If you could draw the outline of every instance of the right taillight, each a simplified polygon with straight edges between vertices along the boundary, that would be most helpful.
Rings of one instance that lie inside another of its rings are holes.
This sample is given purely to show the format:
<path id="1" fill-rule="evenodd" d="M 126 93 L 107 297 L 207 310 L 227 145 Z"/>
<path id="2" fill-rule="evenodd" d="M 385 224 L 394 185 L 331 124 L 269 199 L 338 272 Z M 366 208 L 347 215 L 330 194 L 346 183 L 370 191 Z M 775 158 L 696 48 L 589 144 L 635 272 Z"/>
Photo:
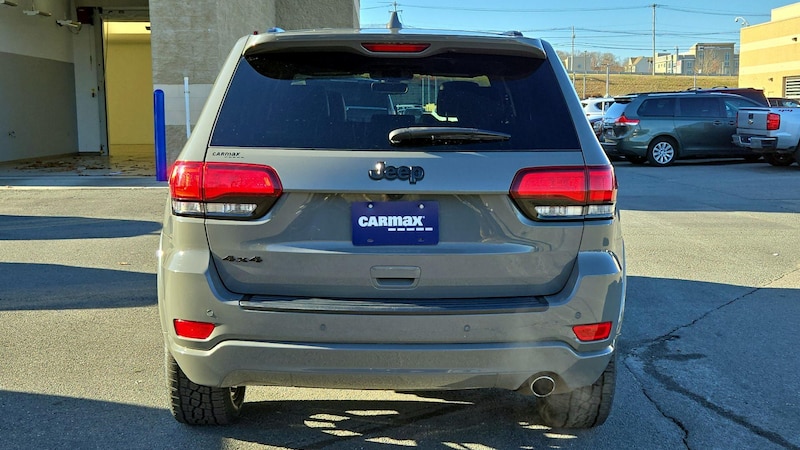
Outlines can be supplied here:
<path id="1" fill-rule="evenodd" d="M 768 130 L 772 131 L 777 130 L 780 128 L 780 115 L 776 113 L 768 113 L 767 118 L 767 130 Z"/>
<path id="2" fill-rule="evenodd" d="M 636 125 L 640 124 L 638 119 L 633 119 L 627 118 L 624 114 L 620 116 L 614 121 L 615 125 Z"/>
<path id="3" fill-rule="evenodd" d="M 523 213 L 530 219 L 541 220 L 607 219 L 614 216 L 617 187 L 613 166 L 602 166 L 574 167 L 556 167 L 528 168 L 520 170 L 515 177 L 510 190 L 510 195 Z"/>
<path id="4" fill-rule="evenodd" d="M 251 164 L 177 161 L 171 171 L 169 182 L 173 215 L 242 220 L 254 219 L 263 216 L 274 204 L 282 193 L 282 186 L 279 178 L 274 169 L 268 166 Z"/>

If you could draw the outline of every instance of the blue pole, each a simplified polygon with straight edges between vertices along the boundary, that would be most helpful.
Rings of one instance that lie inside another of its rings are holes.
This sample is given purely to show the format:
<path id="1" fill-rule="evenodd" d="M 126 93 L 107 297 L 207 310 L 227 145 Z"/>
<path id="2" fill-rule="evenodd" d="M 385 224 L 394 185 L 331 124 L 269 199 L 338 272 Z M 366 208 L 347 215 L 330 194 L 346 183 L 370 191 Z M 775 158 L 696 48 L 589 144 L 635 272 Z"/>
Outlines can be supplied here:
<path id="1" fill-rule="evenodd" d="M 161 89 L 154 90 L 154 119 L 155 141 L 155 152 L 156 174 L 157 181 L 167 181 L 167 158 L 164 97 L 164 93 Z"/>

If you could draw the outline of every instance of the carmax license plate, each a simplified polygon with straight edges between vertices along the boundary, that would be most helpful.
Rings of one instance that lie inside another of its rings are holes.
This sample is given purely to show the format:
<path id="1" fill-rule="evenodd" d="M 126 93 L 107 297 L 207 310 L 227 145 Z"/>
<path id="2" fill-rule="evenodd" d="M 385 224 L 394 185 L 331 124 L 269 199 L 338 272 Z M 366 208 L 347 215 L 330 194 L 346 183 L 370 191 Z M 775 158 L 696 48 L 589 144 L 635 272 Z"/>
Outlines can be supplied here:
<path id="1" fill-rule="evenodd" d="M 433 201 L 418 201 L 416 202 L 354 202 L 351 206 L 352 228 L 352 240 L 354 245 L 436 245 L 439 239 L 438 203 Z"/>

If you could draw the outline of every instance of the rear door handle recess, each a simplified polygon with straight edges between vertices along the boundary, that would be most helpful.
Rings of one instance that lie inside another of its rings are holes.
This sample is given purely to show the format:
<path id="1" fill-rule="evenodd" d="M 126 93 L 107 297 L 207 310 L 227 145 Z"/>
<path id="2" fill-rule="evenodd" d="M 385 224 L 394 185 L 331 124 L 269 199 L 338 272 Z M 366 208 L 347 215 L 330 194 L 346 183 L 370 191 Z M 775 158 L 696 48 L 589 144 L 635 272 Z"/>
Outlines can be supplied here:
<path id="1" fill-rule="evenodd" d="M 370 270 L 370 274 L 372 279 L 373 285 L 378 288 L 387 289 L 403 289 L 414 288 L 418 283 L 421 273 L 421 268 L 414 266 L 373 266 Z"/>

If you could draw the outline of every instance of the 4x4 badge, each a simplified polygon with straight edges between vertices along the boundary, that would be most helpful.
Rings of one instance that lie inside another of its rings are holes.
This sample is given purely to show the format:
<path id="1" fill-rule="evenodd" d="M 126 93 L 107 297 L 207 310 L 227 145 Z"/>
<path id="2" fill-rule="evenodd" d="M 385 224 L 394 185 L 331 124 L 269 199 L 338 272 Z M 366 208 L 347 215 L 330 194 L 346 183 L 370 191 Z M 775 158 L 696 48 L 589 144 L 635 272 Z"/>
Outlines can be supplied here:
<path id="1" fill-rule="evenodd" d="M 255 256 L 257 257 L 238 257 L 230 255 L 223 258 L 224 261 L 233 262 L 240 262 L 245 263 L 252 262 L 259 263 L 263 261 L 262 258 Z"/>
<path id="2" fill-rule="evenodd" d="M 374 168 L 368 171 L 369 177 L 374 180 L 379 180 L 383 179 L 392 180 L 397 179 L 404 180 L 408 180 L 410 184 L 414 184 L 424 178 L 424 169 L 420 166 L 387 166 L 385 161 L 379 161 Z"/>

